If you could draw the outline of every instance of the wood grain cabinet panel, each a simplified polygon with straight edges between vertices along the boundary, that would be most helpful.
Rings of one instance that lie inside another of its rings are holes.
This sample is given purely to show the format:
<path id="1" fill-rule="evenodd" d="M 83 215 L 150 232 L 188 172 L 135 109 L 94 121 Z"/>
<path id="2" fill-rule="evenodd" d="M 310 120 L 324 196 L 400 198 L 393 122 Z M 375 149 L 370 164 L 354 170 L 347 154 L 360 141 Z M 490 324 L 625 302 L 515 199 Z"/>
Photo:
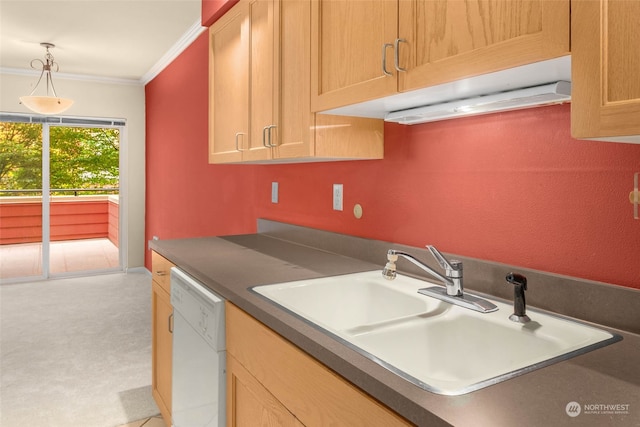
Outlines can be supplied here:
<path id="1" fill-rule="evenodd" d="M 240 2 L 210 28 L 210 88 L 209 163 L 224 163 L 348 159 L 375 159 L 383 157 L 383 124 L 381 120 L 341 117 L 319 118 L 311 112 L 310 102 L 311 96 L 310 80 L 311 8 L 313 2 L 306 0 L 240 0 Z M 326 132 L 330 125 L 332 132 Z"/>
<path id="2" fill-rule="evenodd" d="M 249 113 L 248 63 L 249 59 L 247 18 L 248 14 L 248 3 L 241 1 L 211 26 L 209 32 L 209 163 L 237 162 L 242 160 L 243 150 L 248 149 L 249 139 Z"/>
<path id="3" fill-rule="evenodd" d="M 171 426 L 172 366 L 172 320 L 173 310 L 170 298 L 170 268 L 175 265 L 155 252 L 152 252 L 152 267 L 153 273 L 151 302 L 152 308 L 152 395 L 167 425 Z"/>
<path id="4" fill-rule="evenodd" d="M 347 0 L 318 0 L 314 5 L 312 19 L 312 110 L 322 111 L 416 89 L 423 88 L 566 55 L 570 50 L 570 0 L 440 0 L 413 0 L 354 2 Z"/>
<path id="5" fill-rule="evenodd" d="M 638 18 L 640 14 L 640 2 L 621 0 L 580 0 L 572 2 L 572 92 L 571 125 L 572 136 L 579 138 L 589 138 L 640 143 L 640 48 L 640 32 L 638 28 Z"/>
<path id="6" fill-rule="evenodd" d="M 299 421 L 232 356 L 227 356 L 227 426 L 232 427 L 276 426 L 281 427 L 299 427 L 304 426 Z"/>
<path id="7" fill-rule="evenodd" d="M 170 269 L 175 265 L 156 252 L 152 250 L 152 279 L 168 294 L 170 294 Z"/>
<path id="8" fill-rule="evenodd" d="M 227 391 L 229 395 L 227 409 L 230 425 L 235 426 L 233 419 L 240 419 L 242 414 L 251 414 L 262 419 L 289 419 L 285 411 L 293 416 L 300 423 L 307 426 L 383 426 L 387 427 L 412 425 L 410 423 L 374 399 L 232 304 L 227 302 L 226 309 L 226 330 L 228 361 Z M 261 425 L 280 425 L 274 422 Z M 258 387 L 260 391 L 250 392 Z"/>

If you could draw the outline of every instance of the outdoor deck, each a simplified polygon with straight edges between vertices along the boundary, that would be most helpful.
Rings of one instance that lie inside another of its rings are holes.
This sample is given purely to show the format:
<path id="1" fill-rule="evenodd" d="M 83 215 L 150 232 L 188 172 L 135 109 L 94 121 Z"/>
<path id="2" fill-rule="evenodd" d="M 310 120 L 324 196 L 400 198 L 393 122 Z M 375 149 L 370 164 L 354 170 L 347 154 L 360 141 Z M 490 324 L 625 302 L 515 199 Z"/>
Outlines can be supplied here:
<path id="1" fill-rule="evenodd" d="M 54 275 L 77 271 L 82 271 L 117 268 L 119 264 L 118 249 L 108 238 L 99 238 L 95 239 L 69 240 L 50 243 L 50 273 Z M 0 245 L 0 279 L 7 279 L 19 277 L 40 276 L 42 272 L 42 243 L 23 243 L 19 244 Z"/>

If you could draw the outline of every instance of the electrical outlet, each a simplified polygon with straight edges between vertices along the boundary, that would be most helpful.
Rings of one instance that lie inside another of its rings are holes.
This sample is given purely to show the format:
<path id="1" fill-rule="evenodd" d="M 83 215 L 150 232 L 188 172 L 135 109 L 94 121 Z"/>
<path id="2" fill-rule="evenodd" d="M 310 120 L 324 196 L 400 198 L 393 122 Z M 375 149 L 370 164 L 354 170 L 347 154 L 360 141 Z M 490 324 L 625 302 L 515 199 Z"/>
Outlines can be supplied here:
<path id="1" fill-rule="evenodd" d="M 272 182 L 271 198 L 271 202 L 275 204 L 279 203 L 278 202 L 278 182 Z"/>
<path id="2" fill-rule="evenodd" d="M 343 209 L 343 184 L 333 184 L 333 210 L 342 211 Z"/>

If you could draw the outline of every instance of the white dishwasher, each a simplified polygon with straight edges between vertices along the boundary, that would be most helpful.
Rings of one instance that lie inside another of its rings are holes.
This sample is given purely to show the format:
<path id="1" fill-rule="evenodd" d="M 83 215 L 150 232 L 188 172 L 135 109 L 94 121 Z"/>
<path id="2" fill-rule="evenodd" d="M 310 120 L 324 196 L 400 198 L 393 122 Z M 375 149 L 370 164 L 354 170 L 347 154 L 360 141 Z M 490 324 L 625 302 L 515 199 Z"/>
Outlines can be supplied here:
<path id="1" fill-rule="evenodd" d="M 174 309 L 173 322 L 172 397 L 172 426 L 177 427 L 223 427 L 226 422 L 225 411 L 226 369 L 225 320 L 224 299 L 214 293 L 174 266 L 171 270 L 171 303 Z"/>

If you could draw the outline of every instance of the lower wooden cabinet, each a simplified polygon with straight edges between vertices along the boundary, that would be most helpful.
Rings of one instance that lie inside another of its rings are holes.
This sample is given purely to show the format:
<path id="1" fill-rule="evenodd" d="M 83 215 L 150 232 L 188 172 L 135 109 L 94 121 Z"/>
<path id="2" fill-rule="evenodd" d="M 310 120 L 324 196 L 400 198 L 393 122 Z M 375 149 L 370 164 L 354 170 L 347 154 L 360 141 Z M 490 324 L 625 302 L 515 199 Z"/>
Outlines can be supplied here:
<path id="1" fill-rule="evenodd" d="M 413 425 L 383 405 L 232 304 L 227 301 L 226 310 L 227 368 L 227 426 L 248 426 L 263 425 L 306 426 L 310 427 L 333 425 L 364 426 L 404 426 Z"/>
<path id="2" fill-rule="evenodd" d="M 172 333 L 173 309 L 171 303 L 169 289 L 169 271 L 172 265 L 169 261 L 154 252 L 152 260 L 153 277 L 152 286 L 152 394 L 155 401 L 167 426 L 171 426 L 172 366 Z"/>
<path id="3" fill-rule="evenodd" d="M 303 425 L 296 419 L 294 415 L 290 412 L 232 356 L 228 355 L 227 360 L 227 407 L 228 419 L 227 426 L 243 427 L 266 426 L 299 427 Z"/>

